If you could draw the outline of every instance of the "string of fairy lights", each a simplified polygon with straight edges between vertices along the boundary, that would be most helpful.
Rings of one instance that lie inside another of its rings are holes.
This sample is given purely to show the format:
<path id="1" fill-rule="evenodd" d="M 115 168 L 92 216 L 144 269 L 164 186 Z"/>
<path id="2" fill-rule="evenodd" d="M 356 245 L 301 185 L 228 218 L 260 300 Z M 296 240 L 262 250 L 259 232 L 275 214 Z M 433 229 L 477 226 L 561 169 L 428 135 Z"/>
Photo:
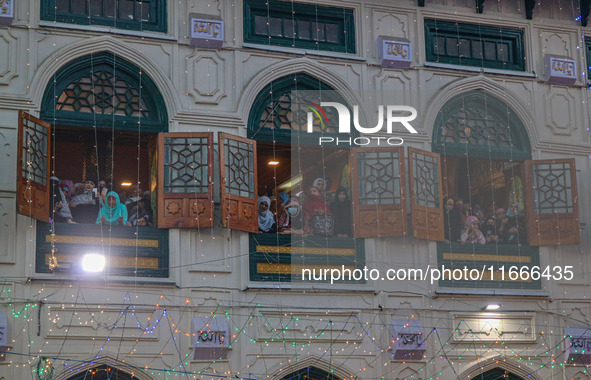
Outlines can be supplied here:
<path id="1" fill-rule="evenodd" d="M 343 316 L 351 308 L 323 310 L 308 304 L 290 306 L 286 292 L 280 286 L 276 303 L 269 304 L 232 300 L 216 300 L 217 305 L 205 307 L 207 296 L 186 298 L 178 293 L 164 294 L 142 289 L 135 274 L 133 291 L 126 291 L 113 284 L 92 287 L 79 283 L 61 290 L 61 302 L 51 300 L 60 298 L 49 287 L 26 299 L 13 296 L 21 278 L 13 278 L 0 285 L 0 299 L 4 299 L 10 310 L 15 334 L 13 343 L 26 337 L 28 352 L 7 351 L 11 367 L 27 366 L 41 380 L 51 379 L 53 373 L 77 373 L 102 364 L 134 374 L 142 371 L 152 376 L 193 378 L 244 379 L 264 378 L 277 369 L 274 361 L 269 360 L 268 373 L 251 373 L 251 369 L 261 367 L 252 363 L 220 361 L 196 363 L 191 358 L 192 351 L 181 344 L 193 335 L 186 322 L 195 315 L 226 319 L 232 331 L 230 350 L 243 350 L 250 346 L 258 347 L 258 356 L 267 364 L 264 356 L 271 352 L 293 357 L 294 361 L 282 359 L 279 370 L 288 373 L 294 363 L 307 357 L 327 357 L 331 368 L 350 368 L 357 379 L 374 379 L 372 368 L 381 365 L 389 369 L 380 373 L 383 379 L 391 377 L 409 367 L 415 373 L 404 378 L 446 379 L 459 376 L 460 368 L 491 361 L 505 361 L 523 369 L 532 376 L 563 371 L 565 363 L 561 358 L 567 349 L 559 318 L 587 326 L 589 322 L 546 309 L 541 311 L 545 327 L 529 343 L 515 342 L 498 334 L 498 340 L 492 341 L 478 336 L 471 342 L 455 341 L 454 336 L 461 326 L 448 326 L 448 319 L 431 314 L 431 308 L 387 308 L 355 307 L 356 312 Z M 424 326 L 426 355 L 419 361 L 394 361 L 390 358 L 393 342 L 389 334 L 390 322 L 381 320 L 393 313 L 411 318 L 420 318 Z M 72 329 L 82 326 L 94 329 L 92 360 L 83 360 L 65 348 Z M 217 263 L 231 270 L 230 260 L 249 256 L 252 252 L 232 256 L 234 239 L 229 236 L 230 251 L 223 258 L 189 263 L 169 267 L 175 269 Z M 198 254 L 204 259 L 216 256 L 206 240 L 220 238 L 213 227 L 207 236 L 198 228 L 195 233 L 202 249 L 194 249 L 192 257 Z M 97 289 L 110 292 L 110 300 L 104 304 L 88 302 L 85 292 Z M 151 354 L 158 352 L 145 366 L 133 366 L 134 358 L 142 355 L 142 346 L 151 341 Z M 52 340 L 43 336 L 42 325 L 48 332 L 67 331 L 61 339 Z M 373 259 L 371 265 L 409 264 L 404 261 Z M 351 367 L 360 354 L 373 359 L 358 368 Z M 138 123 L 138 183 L 140 150 L 141 108 Z M 432 294 L 431 287 L 419 285 L 417 293 L 425 297 L 424 293 Z M 172 351 L 179 355 L 176 364 L 165 364 Z M 559 240 L 556 257 L 561 260 L 562 247 Z M 189 59 L 187 55 L 185 75 L 188 83 Z M 115 362 L 106 360 L 106 355 L 115 353 Z M 212 106 L 207 105 L 208 117 L 214 117 Z M 209 289 L 228 291 L 226 287 L 208 286 Z M 580 365 L 582 374 L 588 375 L 588 366 Z M 444 150 L 442 158 L 444 172 L 447 156 Z M 406 247 L 410 238 L 400 238 Z M 304 331 L 295 326 L 306 323 Z M 288 310 L 298 309 L 297 315 Z M 136 244 L 136 263 L 139 248 Z M 492 169 L 492 155 L 488 162 Z M 211 280 L 205 273 L 203 280 Z M 401 297 L 405 293 L 392 292 Z M 509 129 L 509 111 L 506 124 Z M 278 180 L 273 177 L 275 189 Z M 466 301 L 467 308 L 474 306 Z M 353 292 L 358 296 L 365 293 Z"/>
<path id="2" fill-rule="evenodd" d="M 369 350 L 368 355 L 375 355 L 374 362 L 390 359 L 390 342 L 384 342 L 384 334 L 378 330 L 389 329 L 389 324 L 377 320 L 382 313 L 375 310 L 363 310 L 364 319 L 358 314 L 350 313 L 337 321 L 329 313 L 323 318 L 290 315 L 288 323 L 273 324 L 273 320 L 266 316 L 266 312 L 272 311 L 277 305 L 244 305 L 252 308 L 249 314 L 231 312 L 234 307 L 231 302 L 226 305 L 218 304 L 218 311 L 210 312 L 211 318 L 226 318 L 235 331 L 229 348 L 238 346 L 242 338 L 253 344 L 267 345 L 274 343 L 283 343 L 286 353 L 305 355 L 318 350 L 325 355 L 333 346 L 347 340 L 346 346 L 339 349 L 341 353 L 333 358 L 337 366 L 346 365 L 357 350 Z M 546 325 L 536 338 L 526 344 L 518 343 L 512 348 L 511 336 L 497 337 L 496 341 L 480 339 L 466 343 L 451 341 L 462 324 L 461 320 L 458 326 L 448 326 L 444 317 L 433 320 L 421 318 L 424 323 L 434 322 L 425 326 L 425 344 L 428 352 L 434 352 L 419 362 L 392 363 L 391 373 L 409 363 L 419 365 L 417 372 L 423 371 L 438 358 L 445 358 L 452 366 L 464 356 L 476 356 L 475 361 L 457 363 L 458 366 L 469 366 L 484 359 L 491 352 L 496 360 L 511 360 L 525 367 L 532 375 L 543 369 L 561 368 L 565 363 L 559 359 L 564 354 L 566 337 L 552 329 L 560 330 L 561 326 Z M 71 319 L 67 328 L 73 329 L 76 325 L 87 326 L 89 321 L 95 321 L 97 329 L 103 329 L 109 332 L 94 360 L 85 361 L 63 356 L 46 354 L 54 360 L 63 361 L 66 368 L 73 368 L 76 363 L 101 363 L 100 353 L 111 343 L 113 332 L 126 325 L 119 324 L 127 317 L 133 317 L 143 335 L 157 334 L 156 328 L 165 320 L 180 331 L 181 335 L 190 336 L 192 332 L 181 330 L 182 323 L 174 317 L 184 308 L 178 305 L 165 306 L 159 303 L 152 305 L 132 305 L 127 294 L 123 299 L 122 307 L 124 311 L 113 322 L 105 323 L 97 320 L 96 314 L 110 316 L 101 312 L 102 305 L 86 304 L 82 292 L 78 289 L 74 303 L 46 303 L 48 309 L 47 318 L 55 324 L 59 324 L 62 317 Z M 291 324 L 299 323 L 313 324 L 314 330 L 310 334 L 290 339 L 285 334 Z M 190 364 L 187 352 L 185 361 L 176 367 L 160 371 L 172 375 L 202 375 L 201 371 L 188 372 L 183 367 Z M 73 321 L 74 313 L 59 315 L 61 310 L 74 307 L 77 303 L 80 307 L 76 317 L 79 321 Z M 33 323 L 33 317 L 14 311 L 15 319 Z M 159 369 L 150 367 L 137 369 L 156 373 Z M 275 332 L 261 339 L 260 328 L 267 332 Z M 228 370 L 245 379 L 244 371 Z M 131 364 L 123 362 L 118 368 L 134 368 Z M 357 374 L 358 378 L 366 379 L 363 369 Z M 33 310 L 36 304 L 28 303 L 24 308 Z M 198 312 L 199 306 L 190 306 L 190 312 Z M 9 351 L 9 355 L 26 356 L 28 355 Z M 441 330 L 450 336 L 442 338 L 439 334 Z M 359 333 L 352 333 L 353 327 L 359 327 Z M 134 349 L 125 359 L 131 360 Z M 541 361 L 545 357 L 552 357 L 548 362 Z M 187 305 L 196 301 L 187 299 Z M 254 334 L 248 326 L 255 327 Z M 143 317 L 136 316 L 143 311 Z M 418 311 L 410 308 L 411 313 Z M 158 300 L 166 296 L 160 295 Z M 329 333 L 334 334 L 327 339 Z M 445 346 L 449 350 L 446 355 Z M 370 362 L 366 368 L 372 367 Z M 279 347 L 273 346 L 274 351 Z M 40 350 L 39 355 L 45 354 Z M 578 323 L 583 321 L 573 320 Z"/>

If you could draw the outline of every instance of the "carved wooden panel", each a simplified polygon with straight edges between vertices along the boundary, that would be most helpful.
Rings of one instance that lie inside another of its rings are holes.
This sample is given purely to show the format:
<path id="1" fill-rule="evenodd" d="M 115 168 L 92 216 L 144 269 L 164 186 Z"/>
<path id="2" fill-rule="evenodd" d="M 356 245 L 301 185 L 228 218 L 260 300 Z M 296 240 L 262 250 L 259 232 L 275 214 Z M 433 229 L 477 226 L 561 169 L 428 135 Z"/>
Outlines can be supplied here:
<path id="1" fill-rule="evenodd" d="M 526 205 L 525 209 L 527 229 L 528 244 L 535 245 L 578 244 L 580 239 L 578 208 L 578 200 L 575 163 L 574 159 L 560 159 L 558 160 L 539 160 L 526 162 L 526 187 L 528 191 L 524 191 Z"/>
<path id="2" fill-rule="evenodd" d="M 213 133 L 161 133 L 159 137 L 159 150 L 158 223 L 158 227 L 162 228 L 181 227 L 197 228 L 213 226 Z"/>
<path id="3" fill-rule="evenodd" d="M 415 237 L 433 240 L 444 241 L 443 210 L 442 199 L 441 162 L 440 155 L 435 153 L 429 152 L 414 148 L 409 148 L 409 173 L 411 197 L 411 209 L 413 234 Z"/>
<path id="4" fill-rule="evenodd" d="M 218 133 L 220 176 L 220 193 L 222 217 L 222 223 L 224 227 L 251 232 L 258 232 L 257 199 L 256 141 L 224 133 Z"/>
<path id="5" fill-rule="evenodd" d="M 69 84 L 57 98 L 56 105 L 56 110 L 102 114 L 112 114 L 124 116 L 148 118 L 151 117 L 149 107 L 144 102 L 136 86 L 133 85 L 122 78 L 117 78 L 115 74 L 105 71 L 98 71 L 82 77 L 78 78 Z"/>
<path id="6" fill-rule="evenodd" d="M 21 112 L 19 116 L 18 151 L 17 182 L 17 194 L 18 212 L 43 221 L 49 221 L 49 197 L 50 147 L 51 125 L 24 112 Z"/>
<path id="7" fill-rule="evenodd" d="M 351 192 L 355 216 L 354 221 L 354 232 L 356 237 L 373 237 L 402 236 L 407 234 L 404 153 L 403 148 L 395 147 L 388 148 L 358 148 L 353 150 L 351 170 Z"/>

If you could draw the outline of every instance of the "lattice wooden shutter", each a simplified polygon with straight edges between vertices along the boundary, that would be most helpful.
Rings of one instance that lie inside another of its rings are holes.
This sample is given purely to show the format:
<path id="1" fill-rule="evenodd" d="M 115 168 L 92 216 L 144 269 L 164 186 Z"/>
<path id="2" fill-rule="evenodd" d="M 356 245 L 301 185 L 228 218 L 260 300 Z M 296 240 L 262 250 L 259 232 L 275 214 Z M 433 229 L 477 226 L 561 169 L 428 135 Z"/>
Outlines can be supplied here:
<path id="1" fill-rule="evenodd" d="M 220 165 L 220 190 L 222 221 L 223 227 L 251 232 L 258 232 L 257 190 L 256 155 L 256 141 L 220 132 L 218 138 Z"/>
<path id="2" fill-rule="evenodd" d="M 49 221 L 49 196 L 50 150 L 51 125 L 24 112 L 20 112 L 19 117 L 18 145 L 17 190 L 17 198 L 18 212 L 45 222 Z"/>
<path id="3" fill-rule="evenodd" d="M 442 241 L 444 240 L 444 222 L 443 217 L 441 168 L 440 155 L 438 154 L 414 148 L 409 148 L 409 173 L 411 197 L 411 211 L 413 235 L 419 238 Z"/>
<path id="4" fill-rule="evenodd" d="M 200 228 L 213 227 L 213 133 L 160 133 L 158 141 L 158 218 L 158 228 Z"/>
<path id="5" fill-rule="evenodd" d="M 526 161 L 526 187 L 524 193 L 528 245 L 579 244 L 580 239 L 575 161 L 574 159 L 558 159 L 556 160 L 546 160 Z"/>
<path id="6" fill-rule="evenodd" d="M 402 236 L 408 234 L 406 215 L 406 192 L 404 156 L 404 150 L 400 147 L 391 147 L 389 148 L 357 148 L 352 150 L 351 181 L 351 193 L 353 201 L 354 219 L 354 232 L 356 237 L 379 237 Z"/>

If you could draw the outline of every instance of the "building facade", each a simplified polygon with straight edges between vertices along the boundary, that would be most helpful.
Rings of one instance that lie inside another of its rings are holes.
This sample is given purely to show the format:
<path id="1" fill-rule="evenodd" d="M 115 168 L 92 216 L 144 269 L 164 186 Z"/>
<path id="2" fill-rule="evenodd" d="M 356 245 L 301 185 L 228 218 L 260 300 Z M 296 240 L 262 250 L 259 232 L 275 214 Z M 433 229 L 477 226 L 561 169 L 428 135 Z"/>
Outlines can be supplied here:
<path id="1" fill-rule="evenodd" d="M 50 0 L 14 2 L 0 1 L 0 274 L 2 281 L 0 297 L 0 379 L 170 379 L 174 378 L 315 379 L 587 379 L 591 339 L 589 238 L 585 231 L 591 220 L 591 151 L 588 90 L 591 44 L 585 37 L 590 6 L 560 2 L 440 0 L 365 1 L 159 0 Z M 306 228 L 299 234 L 258 233 L 258 196 L 284 193 L 294 198 L 307 191 L 315 178 L 323 178 L 330 193 L 344 186 L 351 199 L 350 222 L 343 237 Z M 74 183 L 106 179 L 118 192 L 140 197 L 122 183 L 140 184 L 152 208 L 152 227 L 116 226 L 84 222 L 80 204 L 70 209 L 75 224 L 59 223 L 53 211 L 51 175 Z M 446 234 L 450 220 L 444 204 L 452 198 L 487 212 L 518 205 L 519 229 L 487 244 L 461 244 Z M 412 107 L 417 115 L 409 121 L 416 134 L 397 123 L 369 132 L 390 105 Z M 301 270 L 362 272 L 381 271 L 373 278 L 306 279 Z M 353 111 L 350 135 L 336 130 L 337 109 L 326 100 Z M 81 263 L 90 253 L 106 258 L 106 268 L 97 274 Z"/>

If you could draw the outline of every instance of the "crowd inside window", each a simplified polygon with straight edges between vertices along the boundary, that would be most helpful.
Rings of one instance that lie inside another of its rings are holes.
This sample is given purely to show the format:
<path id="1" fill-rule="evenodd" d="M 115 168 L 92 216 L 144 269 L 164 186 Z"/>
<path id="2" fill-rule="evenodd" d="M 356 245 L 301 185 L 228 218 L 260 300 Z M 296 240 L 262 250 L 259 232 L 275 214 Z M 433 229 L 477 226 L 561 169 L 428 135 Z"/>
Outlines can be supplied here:
<path id="1" fill-rule="evenodd" d="M 525 244 L 525 222 L 523 213 L 518 202 L 511 202 L 507 209 L 498 206 L 494 203 L 484 211 L 478 203 L 473 207 L 468 203 L 464 203 L 461 198 L 445 197 L 444 202 L 444 219 L 445 243 L 456 242 L 463 244 L 469 243 L 476 244 Z"/>
<path id="2" fill-rule="evenodd" d="M 128 226 L 153 226 L 153 214 L 149 191 L 143 192 L 141 187 L 138 183 L 132 187 L 131 194 L 126 190 L 114 191 L 111 183 L 104 180 L 97 181 L 92 178 L 88 178 L 84 181 L 75 183 L 71 180 L 61 180 L 53 175 L 51 179 L 51 208 L 50 222 L 76 224 L 98 224 Z"/>
<path id="3" fill-rule="evenodd" d="M 330 236 L 345 238 L 352 236 L 352 228 L 351 205 L 348 186 L 341 186 L 348 182 L 348 176 L 341 180 L 335 191 L 331 190 L 332 182 L 330 177 L 325 178 L 317 177 L 308 185 L 304 186 L 305 191 L 293 191 L 292 195 L 286 192 L 281 192 L 276 195 L 270 194 L 270 196 L 265 195 L 258 197 L 258 210 L 259 232 L 300 235 L 311 235 Z"/>

